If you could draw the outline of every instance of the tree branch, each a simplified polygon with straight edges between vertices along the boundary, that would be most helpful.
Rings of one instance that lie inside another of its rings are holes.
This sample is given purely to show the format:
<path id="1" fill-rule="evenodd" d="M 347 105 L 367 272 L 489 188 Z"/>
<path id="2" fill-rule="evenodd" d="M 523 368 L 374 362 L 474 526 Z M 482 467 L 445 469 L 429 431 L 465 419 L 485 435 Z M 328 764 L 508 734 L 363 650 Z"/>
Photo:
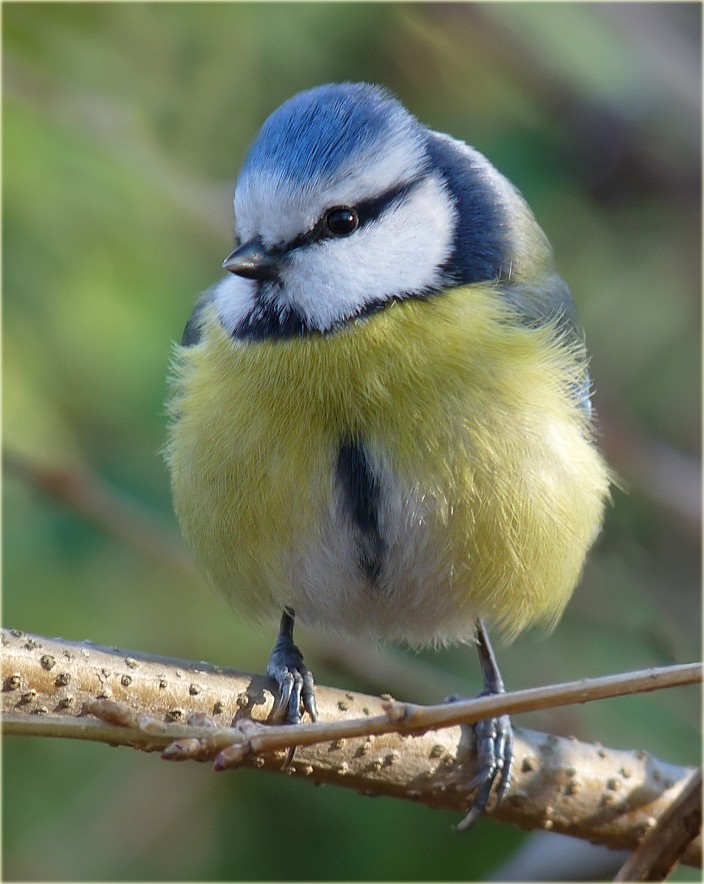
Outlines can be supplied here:
<path id="1" fill-rule="evenodd" d="M 692 774 L 677 798 L 659 819 L 656 826 L 648 833 L 618 873 L 614 880 L 618 882 L 627 881 L 665 881 L 693 841 L 700 835 L 702 823 L 702 770 L 696 770 Z"/>
<path id="2" fill-rule="evenodd" d="M 352 788 L 367 794 L 381 794 L 465 813 L 469 803 L 467 786 L 474 773 L 474 744 L 472 729 L 458 724 L 496 713 L 592 699 L 633 690 L 701 680 L 701 666 L 693 665 L 592 680 L 436 707 L 420 707 L 318 685 L 316 692 L 321 722 L 294 728 L 265 725 L 273 706 L 272 682 L 267 678 L 213 666 L 28 635 L 3 630 L 3 729 L 5 734 L 31 734 L 97 740 L 151 751 L 168 750 L 166 758 L 207 760 L 230 752 L 236 763 Z M 503 803 L 488 815 L 527 829 L 542 828 L 577 836 L 618 848 L 633 849 L 679 795 L 693 770 L 661 762 L 642 752 L 626 752 L 516 728 L 516 772 Z M 689 847 L 682 861 L 697 865 L 702 861 L 699 839 Z M 291 745 L 299 745 L 292 765 L 285 763 Z M 85 715 L 91 711 L 100 714 L 100 721 Z"/>

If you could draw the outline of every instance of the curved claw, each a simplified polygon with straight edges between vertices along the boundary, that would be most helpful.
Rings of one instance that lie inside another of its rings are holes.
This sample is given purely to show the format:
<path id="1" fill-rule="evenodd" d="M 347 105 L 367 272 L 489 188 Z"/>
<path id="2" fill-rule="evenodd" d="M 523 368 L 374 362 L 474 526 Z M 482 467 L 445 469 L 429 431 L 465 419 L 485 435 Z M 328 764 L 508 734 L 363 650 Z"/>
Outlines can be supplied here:
<path id="1" fill-rule="evenodd" d="M 279 692 L 274 704 L 272 711 L 272 718 L 277 721 L 287 718 L 290 716 L 289 706 L 294 683 L 294 676 L 287 666 L 282 663 L 272 663 L 273 655 L 267 667 L 267 674 L 277 682 Z"/>
<path id="2" fill-rule="evenodd" d="M 304 709 L 309 715 L 312 721 L 317 721 L 317 709 L 314 686 L 314 681 L 312 673 L 307 668 L 302 673 L 302 692 L 301 697 Z"/>
<path id="3" fill-rule="evenodd" d="M 497 773 L 495 773 L 484 781 L 484 784 L 475 797 L 474 801 L 471 808 L 464 818 L 455 828 L 457 832 L 463 832 L 470 828 L 477 819 L 484 814 Z"/>

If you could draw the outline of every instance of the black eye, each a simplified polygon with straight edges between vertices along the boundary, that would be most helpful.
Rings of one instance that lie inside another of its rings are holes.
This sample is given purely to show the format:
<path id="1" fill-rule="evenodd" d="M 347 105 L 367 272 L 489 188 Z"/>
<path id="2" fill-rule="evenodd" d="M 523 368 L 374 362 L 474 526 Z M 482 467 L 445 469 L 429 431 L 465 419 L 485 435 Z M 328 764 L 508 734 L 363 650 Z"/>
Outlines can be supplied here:
<path id="1" fill-rule="evenodd" d="M 352 208 L 344 207 L 336 207 L 329 210 L 325 216 L 325 224 L 328 230 L 333 236 L 340 237 L 344 237 L 349 235 L 356 230 L 359 224 L 359 220 L 356 212 Z"/>

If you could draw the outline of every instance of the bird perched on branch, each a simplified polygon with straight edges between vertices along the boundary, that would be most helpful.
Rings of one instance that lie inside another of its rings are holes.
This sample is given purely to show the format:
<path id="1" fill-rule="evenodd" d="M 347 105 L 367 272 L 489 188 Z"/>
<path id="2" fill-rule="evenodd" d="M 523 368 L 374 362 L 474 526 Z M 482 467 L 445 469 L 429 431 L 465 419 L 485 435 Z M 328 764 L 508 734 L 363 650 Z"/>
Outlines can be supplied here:
<path id="1" fill-rule="evenodd" d="M 568 289 L 554 268 L 550 246 L 521 195 L 479 152 L 462 142 L 424 127 L 393 95 L 378 86 L 345 83 L 320 86 L 292 97 L 267 119 L 245 159 L 235 190 L 236 248 L 223 264 L 229 274 L 200 297 L 175 355 L 168 458 L 177 515 L 184 535 L 232 606 L 257 619 L 284 612 L 268 671 L 281 688 L 277 709 L 291 724 L 316 714 L 313 678 L 293 640 L 294 615 L 310 625 L 360 637 L 405 641 L 414 646 L 477 638 L 486 693 L 504 690 L 481 618 L 513 637 L 528 624 L 554 625 L 577 583 L 588 550 L 600 528 L 610 475 L 592 440 L 589 376 L 583 339 Z M 496 779 L 500 796 L 510 783 L 511 726 L 506 717 L 476 725 L 480 760 L 472 819 L 482 812 Z"/>

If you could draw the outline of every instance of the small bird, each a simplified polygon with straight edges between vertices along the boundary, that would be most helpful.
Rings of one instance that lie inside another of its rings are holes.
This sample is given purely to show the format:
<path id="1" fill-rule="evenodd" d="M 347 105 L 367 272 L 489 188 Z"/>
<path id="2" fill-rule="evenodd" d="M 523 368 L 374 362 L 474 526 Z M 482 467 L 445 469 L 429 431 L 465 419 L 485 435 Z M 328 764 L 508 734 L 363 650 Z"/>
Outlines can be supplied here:
<path id="1" fill-rule="evenodd" d="M 222 265 L 229 273 L 199 298 L 175 354 L 167 449 L 175 508 L 184 536 L 230 604 L 256 620 L 284 611 L 267 672 L 280 687 L 276 712 L 294 725 L 305 711 L 316 719 L 314 680 L 293 640 L 294 616 L 313 626 L 362 638 L 404 641 L 413 646 L 477 639 L 486 694 L 504 691 L 483 619 L 511 638 L 530 624 L 555 625 L 579 578 L 586 554 L 600 529 L 610 484 L 609 470 L 592 440 L 590 383 L 583 337 L 568 288 L 556 272 L 550 245 L 518 190 L 475 148 L 424 126 L 386 89 L 366 83 L 322 85 L 294 96 L 268 117 L 244 160 L 234 196 L 236 247 Z M 510 781 L 513 754 L 510 722 L 506 716 L 476 725 L 479 756 L 476 800 L 463 828 L 483 812 L 496 780 L 500 799 Z"/>

